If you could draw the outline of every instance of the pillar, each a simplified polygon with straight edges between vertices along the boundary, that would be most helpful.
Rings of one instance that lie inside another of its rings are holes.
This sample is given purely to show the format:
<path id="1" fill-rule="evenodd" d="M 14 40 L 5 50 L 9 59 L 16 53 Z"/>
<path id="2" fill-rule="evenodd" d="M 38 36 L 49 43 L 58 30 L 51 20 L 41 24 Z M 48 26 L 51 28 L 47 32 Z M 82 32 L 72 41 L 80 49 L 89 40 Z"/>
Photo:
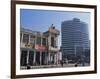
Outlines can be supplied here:
<path id="1" fill-rule="evenodd" d="M 30 33 L 29 35 L 29 39 L 28 44 L 30 44 Z"/>
<path id="2" fill-rule="evenodd" d="M 48 65 L 50 62 L 50 52 L 48 52 Z"/>
<path id="3" fill-rule="evenodd" d="M 34 49 L 34 58 L 33 62 L 35 65 L 36 61 L 36 51 Z"/>
<path id="4" fill-rule="evenodd" d="M 48 65 L 50 63 L 51 59 L 50 51 L 51 43 L 51 34 L 49 32 L 48 43 Z"/>
<path id="5" fill-rule="evenodd" d="M 23 35 L 24 35 L 22 31 L 21 43 L 22 46 L 23 43 Z"/>
<path id="6" fill-rule="evenodd" d="M 49 34 L 48 41 L 49 44 L 47 45 L 51 46 L 51 34 Z"/>
<path id="7" fill-rule="evenodd" d="M 43 39 L 42 38 L 43 38 L 41 33 L 41 46 L 42 46 Z"/>
<path id="8" fill-rule="evenodd" d="M 57 63 L 57 52 L 56 55 L 56 59 L 55 57 L 56 61 L 56 65 Z"/>
<path id="9" fill-rule="evenodd" d="M 27 50 L 27 64 L 29 64 L 29 50 Z"/>
<path id="10" fill-rule="evenodd" d="M 56 44 L 57 47 L 58 45 L 58 37 L 55 37 L 56 41 L 55 45 Z"/>
<path id="11" fill-rule="evenodd" d="M 35 42 L 34 49 L 37 43 L 37 36 L 35 34 Z"/>
<path id="12" fill-rule="evenodd" d="M 42 60 L 42 52 L 40 50 L 40 65 L 43 63 L 41 62 Z"/>

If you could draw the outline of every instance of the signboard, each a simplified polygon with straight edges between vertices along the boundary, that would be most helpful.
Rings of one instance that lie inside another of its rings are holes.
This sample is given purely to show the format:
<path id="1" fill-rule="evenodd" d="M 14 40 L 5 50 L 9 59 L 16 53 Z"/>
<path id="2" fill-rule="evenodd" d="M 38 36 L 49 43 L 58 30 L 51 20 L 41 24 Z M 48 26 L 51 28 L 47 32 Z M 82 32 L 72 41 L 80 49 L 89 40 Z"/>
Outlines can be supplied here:
<path id="1" fill-rule="evenodd" d="M 28 48 L 32 48 L 34 46 L 30 44 L 26 44 L 25 47 Z"/>
<path id="2" fill-rule="evenodd" d="M 41 51 L 46 51 L 47 50 L 46 46 L 38 44 L 36 46 L 35 44 L 35 49 Z"/>
<path id="3" fill-rule="evenodd" d="M 50 46 L 49 49 L 49 50 L 57 52 L 58 50 L 58 48 L 55 48 Z"/>

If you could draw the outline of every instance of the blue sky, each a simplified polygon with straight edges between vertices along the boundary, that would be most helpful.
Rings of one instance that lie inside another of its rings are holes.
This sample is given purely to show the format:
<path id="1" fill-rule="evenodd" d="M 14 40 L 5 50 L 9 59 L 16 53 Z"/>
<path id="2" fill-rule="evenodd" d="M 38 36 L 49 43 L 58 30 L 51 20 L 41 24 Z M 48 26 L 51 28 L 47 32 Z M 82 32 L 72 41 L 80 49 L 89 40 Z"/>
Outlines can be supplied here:
<path id="1" fill-rule="evenodd" d="M 57 29 L 61 31 L 61 22 L 67 20 L 72 20 L 74 18 L 78 18 L 82 21 L 87 23 L 89 28 L 90 26 L 90 13 L 86 12 L 78 12 L 64 11 L 60 11 L 46 10 L 42 10 L 28 9 L 21 9 L 20 12 L 20 17 L 21 27 L 22 27 L 33 30 L 33 31 L 37 31 L 44 32 L 48 30 L 48 28 L 52 25 L 50 24 L 54 24 L 54 25 Z M 61 36 L 59 36 L 59 47 L 61 44 Z"/>

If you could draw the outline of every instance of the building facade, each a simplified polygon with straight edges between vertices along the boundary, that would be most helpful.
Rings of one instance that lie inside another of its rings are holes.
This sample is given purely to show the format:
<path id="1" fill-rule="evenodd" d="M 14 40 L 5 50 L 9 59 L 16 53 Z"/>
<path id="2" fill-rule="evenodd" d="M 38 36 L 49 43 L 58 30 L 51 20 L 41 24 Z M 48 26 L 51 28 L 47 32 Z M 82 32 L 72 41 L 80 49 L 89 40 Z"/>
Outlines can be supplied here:
<path id="1" fill-rule="evenodd" d="M 44 32 L 39 32 L 26 29 L 22 28 L 21 27 L 20 38 L 20 43 L 21 55 L 20 64 L 21 66 L 25 66 L 30 65 L 30 66 L 45 65 L 54 64 L 58 64 L 58 60 L 59 60 L 58 56 L 59 50 L 57 46 L 58 38 L 60 32 L 56 29 L 55 28 L 53 25 L 53 23 L 50 28 L 49 27 L 48 31 Z"/>
<path id="2" fill-rule="evenodd" d="M 73 20 L 63 21 L 61 25 L 62 37 L 62 46 L 63 58 L 67 59 L 65 58 L 69 59 L 69 60 L 74 58 L 75 57 L 79 57 L 86 56 L 87 53 L 89 54 L 90 52 L 86 52 L 90 50 L 90 45 L 89 36 L 88 27 L 87 23 L 80 21 L 80 19 L 74 18 Z"/>

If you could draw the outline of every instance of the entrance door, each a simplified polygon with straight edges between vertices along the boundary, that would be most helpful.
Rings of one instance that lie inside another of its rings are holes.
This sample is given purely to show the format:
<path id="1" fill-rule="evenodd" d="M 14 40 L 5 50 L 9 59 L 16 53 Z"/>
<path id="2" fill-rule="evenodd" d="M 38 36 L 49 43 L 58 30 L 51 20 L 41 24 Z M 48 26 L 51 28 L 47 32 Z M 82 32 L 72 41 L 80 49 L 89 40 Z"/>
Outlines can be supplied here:
<path id="1" fill-rule="evenodd" d="M 26 66 L 27 64 L 27 51 L 23 50 L 22 50 L 21 54 L 21 58 L 20 62 L 21 66 Z"/>
<path id="2" fill-rule="evenodd" d="M 28 64 L 32 66 L 33 65 L 34 57 L 34 51 L 30 51 L 29 54 Z"/>
<path id="3" fill-rule="evenodd" d="M 40 52 L 36 52 L 36 64 L 39 65 L 40 65 Z"/>
<path id="4" fill-rule="evenodd" d="M 42 52 L 42 62 L 41 60 L 43 66 L 44 65 L 46 64 L 46 53 L 44 52 Z"/>

